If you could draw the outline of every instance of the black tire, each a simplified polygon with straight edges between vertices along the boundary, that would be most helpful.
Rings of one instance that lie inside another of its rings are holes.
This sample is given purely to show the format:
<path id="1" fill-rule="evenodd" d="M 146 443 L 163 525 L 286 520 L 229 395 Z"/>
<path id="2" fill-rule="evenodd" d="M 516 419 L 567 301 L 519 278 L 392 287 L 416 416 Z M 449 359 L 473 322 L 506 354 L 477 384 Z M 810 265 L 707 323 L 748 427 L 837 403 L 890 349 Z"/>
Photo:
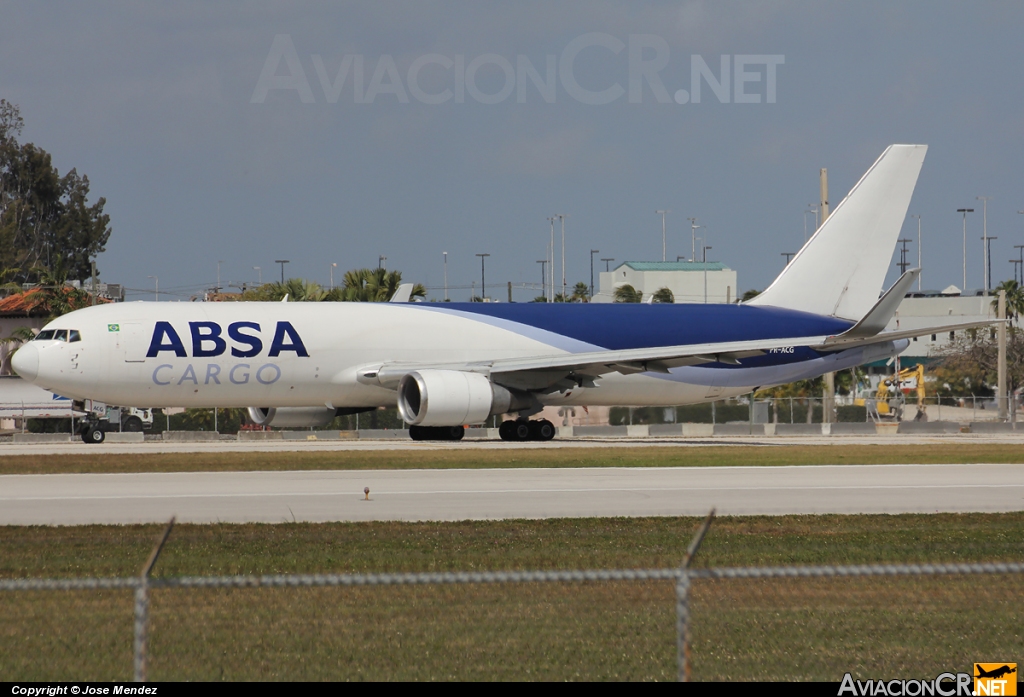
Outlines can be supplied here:
<path id="1" fill-rule="evenodd" d="M 418 441 L 427 440 L 429 439 L 425 432 L 427 429 L 423 427 L 417 425 L 413 425 L 409 427 L 409 434 L 412 440 Z"/>
<path id="2" fill-rule="evenodd" d="M 143 421 L 137 416 L 130 416 L 122 421 L 122 430 L 125 432 L 136 433 L 143 432 Z"/>
<path id="3" fill-rule="evenodd" d="M 105 439 L 105 433 L 102 428 L 92 426 L 83 432 L 82 437 L 83 441 L 88 444 L 96 444 L 103 443 Z"/>
<path id="4" fill-rule="evenodd" d="M 531 430 L 530 422 L 526 421 L 517 421 L 512 422 L 514 425 L 512 429 L 513 436 L 513 440 L 520 441 L 526 441 L 531 439 Z"/>
<path id="5" fill-rule="evenodd" d="M 499 437 L 504 441 L 510 441 L 517 440 L 513 432 L 513 428 L 516 422 L 512 421 L 503 421 L 500 425 L 498 430 L 499 432 Z"/>
<path id="6" fill-rule="evenodd" d="M 554 425 L 549 420 L 544 419 L 533 422 L 533 439 L 540 441 L 550 441 L 555 437 L 556 429 Z"/>
<path id="7" fill-rule="evenodd" d="M 455 441 L 461 441 L 465 434 L 465 426 L 453 426 L 442 429 L 447 432 L 448 440 Z"/>

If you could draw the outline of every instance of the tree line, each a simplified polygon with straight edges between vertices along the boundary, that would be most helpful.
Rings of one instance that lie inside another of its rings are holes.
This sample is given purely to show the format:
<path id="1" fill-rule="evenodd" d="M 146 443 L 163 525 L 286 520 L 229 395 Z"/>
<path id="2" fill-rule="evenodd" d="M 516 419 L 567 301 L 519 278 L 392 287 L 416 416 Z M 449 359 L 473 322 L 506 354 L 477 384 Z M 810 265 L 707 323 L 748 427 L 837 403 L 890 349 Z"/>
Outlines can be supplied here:
<path id="1" fill-rule="evenodd" d="M 85 279 L 91 275 L 90 263 L 103 251 L 111 233 L 109 216 L 104 213 L 105 199 L 101 197 L 95 203 L 89 204 L 90 183 L 88 177 L 73 169 L 63 175 L 53 166 L 50 154 L 34 144 L 18 142 L 25 124 L 18 106 L 0 98 L 0 281 L 17 284 L 51 281 L 55 278 Z"/>

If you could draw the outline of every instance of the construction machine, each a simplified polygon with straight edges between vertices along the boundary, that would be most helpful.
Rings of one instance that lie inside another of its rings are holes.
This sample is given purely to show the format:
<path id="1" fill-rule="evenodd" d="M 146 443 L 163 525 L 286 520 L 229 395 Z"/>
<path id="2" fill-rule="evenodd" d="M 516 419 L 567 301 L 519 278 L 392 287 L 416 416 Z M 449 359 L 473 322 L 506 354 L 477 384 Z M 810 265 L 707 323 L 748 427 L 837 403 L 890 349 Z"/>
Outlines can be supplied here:
<path id="1" fill-rule="evenodd" d="M 854 403 L 858 406 L 867 406 L 869 415 L 876 422 L 889 421 L 902 422 L 907 398 L 910 393 L 915 392 L 917 400 L 917 411 L 914 417 L 915 421 L 928 421 L 925 403 L 925 376 L 923 363 L 916 366 L 900 370 L 880 382 L 873 398 L 858 398 Z"/>

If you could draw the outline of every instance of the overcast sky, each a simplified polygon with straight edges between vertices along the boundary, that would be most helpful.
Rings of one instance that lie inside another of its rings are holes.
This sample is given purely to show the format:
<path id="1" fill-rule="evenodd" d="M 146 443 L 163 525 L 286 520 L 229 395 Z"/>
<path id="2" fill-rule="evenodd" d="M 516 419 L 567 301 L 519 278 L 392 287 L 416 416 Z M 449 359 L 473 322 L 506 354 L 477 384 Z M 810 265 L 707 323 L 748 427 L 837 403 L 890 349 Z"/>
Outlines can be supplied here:
<path id="1" fill-rule="evenodd" d="M 182 299 L 215 283 L 219 259 L 223 284 L 279 276 L 275 259 L 290 259 L 285 274 L 328 283 L 329 270 L 377 265 L 379 256 L 440 298 L 445 250 L 451 287 L 480 283 L 479 253 L 487 253 L 488 294 L 504 297 L 505 282 L 538 284 L 553 214 L 566 213 L 567 282 L 589 281 L 591 248 L 619 261 L 661 259 L 661 209 L 668 209 L 668 258 L 691 254 L 690 216 L 706 227 L 710 258 L 737 269 L 741 290 L 765 287 L 803 242 L 805 209 L 818 199 L 818 170 L 827 166 L 833 208 L 890 142 L 927 143 L 930 148 L 909 213 L 923 216 L 925 287 L 961 286 L 962 206 L 978 209 L 968 220 L 968 287 L 982 286 L 981 195 L 993 196 L 987 209 L 994 279 L 1012 278 L 1016 244 L 1024 244 L 1024 98 L 1022 94 L 1024 7 L 1020 2 L 709 3 L 545 2 L 203 3 L 4 3 L 0 9 L 0 96 L 20 106 L 26 125 L 22 138 L 49 150 L 62 174 L 73 166 L 90 178 L 93 198 L 105 196 L 114 234 L 99 261 L 103 279 L 140 290 L 128 299 L 147 299 L 158 275 L 163 299 Z M 908 218 L 904 233 L 916 261 L 917 221 Z M 516 290 L 518 301 L 539 295 L 539 289 Z M 453 299 L 468 299 L 469 290 L 452 290 Z"/>

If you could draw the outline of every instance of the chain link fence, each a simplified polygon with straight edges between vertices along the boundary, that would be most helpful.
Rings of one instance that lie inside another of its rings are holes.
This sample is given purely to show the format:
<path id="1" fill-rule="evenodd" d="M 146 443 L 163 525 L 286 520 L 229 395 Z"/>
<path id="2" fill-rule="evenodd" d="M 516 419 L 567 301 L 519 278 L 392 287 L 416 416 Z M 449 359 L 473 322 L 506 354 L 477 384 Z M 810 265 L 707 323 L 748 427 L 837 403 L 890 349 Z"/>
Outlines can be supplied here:
<path id="1" fill-rule="evenodd" d="M 89 600 L 106 597 L 107 623 L 126 618 L 121 592 L 133 591 L 132 647 L 134 680 L 146 681 L 150 655 L 161 664 L 160 676 L 239 679 L 362 677 L 368 679 L 563 679 L 838 680 L 846 671 L 869 677 L 932 674 L 986 660 L 1014 660 L 1023 643 L 1019 599 L 1024 596 L 1024 563 L 1008 563 L 692 568 L 690 564 L 712 519 L 709 515 L 679 568 L 647 569 L 420 573 L 149 577 L 170 526 L 137 578 L 2 579 L 0 590 L 32 593 L 62 591 L 75 595 L 77 612 L 96 613 Z M 237 661 L 265 666 L 241 675 L 223 673 L 227 653 Z M 107 652 L 126 650 L 128 645 L 111 640 Z M 33 616 L 33 629 L 45 632 L 43 618 Z M 71 616 L 60 616 L 53 623 L 73 622 Z"/>

